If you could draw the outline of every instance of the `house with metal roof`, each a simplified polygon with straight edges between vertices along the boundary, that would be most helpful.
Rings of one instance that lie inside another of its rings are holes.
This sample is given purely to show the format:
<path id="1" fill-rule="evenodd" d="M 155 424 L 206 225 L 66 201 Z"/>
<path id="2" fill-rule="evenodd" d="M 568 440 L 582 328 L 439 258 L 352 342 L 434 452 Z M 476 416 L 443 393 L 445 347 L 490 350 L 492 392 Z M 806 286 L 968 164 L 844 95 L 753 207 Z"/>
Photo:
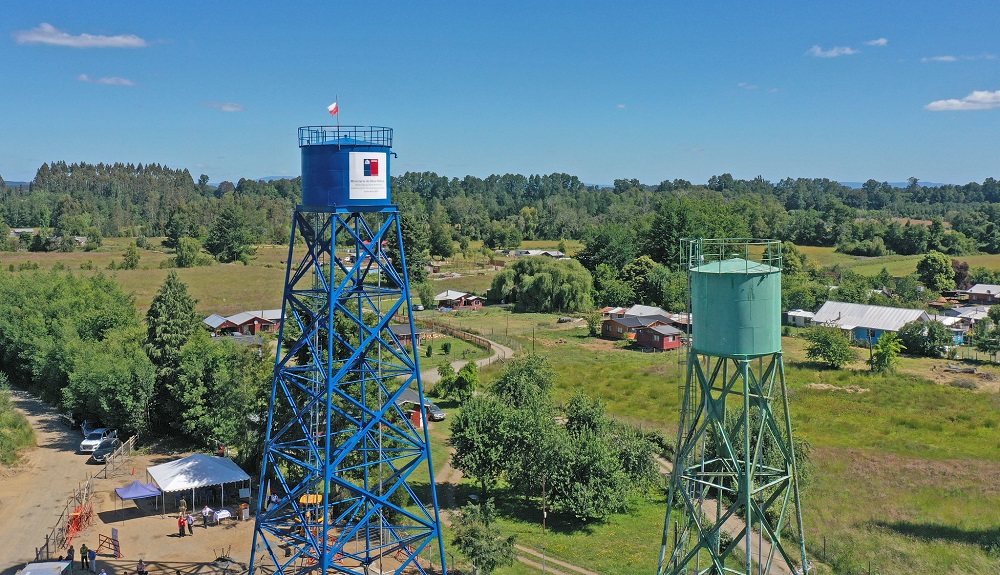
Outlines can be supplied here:
<path id="1" fill-rule="evenodd" d="M 609 339 L 634 339 L 640 329 L 654 326 L 667 325 L 669 318 L 665 316 L 656 315 L 639 317 L 629 316 L 621 317 L 613 316 L 602 321 L 602 336 Z"/>
<path id="2" fill-rule="evenodd" d="M 976 284 L 964 292 L 968 295 L 968 303 L 973 305 L 982 304 L 991 305 L 1000 302 L 1000 285 L 986 284 Z"/>
<path id="3" fill-rule="evenodd" d="M 213 336 L 236 333 L 247 335 L 254 335 L 276 331 L 281 324 L 281 309 L 271 309 L 269 310 L 257 310 L 241 312 L 227 317 L 223 317 L 217 314 L 212 314 L 202 321 L 211 332 Z"/>
<path id="4" fill-rule="evenodd" d="M 668 325 L 655 325 L 638 329 L 636 333 L 635 340 L 636 345 L 658 351 L 665 351 L 681 347 L 683 334 L 680 330 Z"/>
<path id="5" fill-rule="evenodd" d="M 806 327 L 812 323 L 815 315 L 814 313 L 806 310 L 798 309 L 787 311 L 786 316 L 786 324 L 798 327 Z"/>
<path id="6" fill-rule="evenodd" d="M 467 309 L 472 308 L 479 309 L 484 303 L 484 299 L 479 296 L 453 290 L 448 290 L 438 294 L 433 298 L 439 308 L 460 308 Z"/>
<path id="7" fill-rule="evenodd" d="M 826 301 L 813 317 L 814 325 L 834 326 L 849 332 L 856 341 L 875 344 L 884 332 L 897 332 L 906 324 L 915 321 L 930 321 L 928 314 L 922 310 L 916 309 L 887 307 L 832 301 Z"/>

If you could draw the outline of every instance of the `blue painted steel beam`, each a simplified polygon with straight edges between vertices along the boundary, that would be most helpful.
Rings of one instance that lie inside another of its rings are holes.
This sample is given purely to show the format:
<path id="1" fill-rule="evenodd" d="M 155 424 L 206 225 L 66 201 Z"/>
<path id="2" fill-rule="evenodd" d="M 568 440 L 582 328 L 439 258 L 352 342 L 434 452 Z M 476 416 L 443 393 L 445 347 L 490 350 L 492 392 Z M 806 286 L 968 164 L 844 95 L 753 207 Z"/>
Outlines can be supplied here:
<path id="1" fill-rule="evenodd" d="M 405 347 L 390 329 L 390 321 L 402 310 L 414 333 L 410 292 L 401 248 L 399 266 L 388 257 L 387 245 L 402 246 L 399 212 L 392 206 L 359 213 L 337 208 L 296 210 L 288 256 L 279 343 L 269 409 L 261 483 L 278 494 L 278 501 L 267 507 L 264 489 L 258 499 L 250 573 L 369 573 L 372 567 L 387 573 L 443 573 L 443 542 L 426 425 L 417 429 L 396 401 L 405 390 L 413 389 L 423 398 L 416 340 Z M 417 489 L 410 480 L 417 470 L 426 470 L 431 485 Z M 337 245 L 350 251 L 350 262 L 335 251 Z"/>

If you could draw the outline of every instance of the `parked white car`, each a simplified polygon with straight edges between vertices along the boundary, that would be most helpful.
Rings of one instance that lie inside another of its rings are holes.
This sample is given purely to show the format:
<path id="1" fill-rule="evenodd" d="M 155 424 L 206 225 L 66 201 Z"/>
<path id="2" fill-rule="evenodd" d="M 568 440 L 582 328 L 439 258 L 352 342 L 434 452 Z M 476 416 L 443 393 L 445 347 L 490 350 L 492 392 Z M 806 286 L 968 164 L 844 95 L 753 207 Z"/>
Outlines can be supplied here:
<path id="1" fill-rule="evenodd" d="M 80 444 L 79 451 L 85 453 L 89 453 L 93 452 L 98 448 L 102 441 L 108 438 L 117 438 L 117 431 L 109 428 L 97 428 L 90 432 Z"/>

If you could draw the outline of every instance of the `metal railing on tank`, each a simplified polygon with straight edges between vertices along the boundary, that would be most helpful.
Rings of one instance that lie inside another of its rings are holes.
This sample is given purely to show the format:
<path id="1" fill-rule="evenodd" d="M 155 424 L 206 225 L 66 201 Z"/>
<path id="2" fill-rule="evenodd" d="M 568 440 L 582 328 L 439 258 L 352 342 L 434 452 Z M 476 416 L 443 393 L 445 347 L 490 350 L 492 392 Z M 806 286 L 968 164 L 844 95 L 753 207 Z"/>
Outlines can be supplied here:
<path id="1" fill-rule="evenodd" d="M 782 249 L 780 240 L 770 239 L 726 238 L 717 239 L 691 238 L 682 238 L 680 242 L 680 248 L 679 252 L 681 266 L 685 269 L 693 269 L 707 264 L 736 259 L 744 261 L 748 272 L 752 271 L 755 263 L 782 269 Z"/>
<path id="2" fill-rule="evenodd" d="M 366 145 L 392 147 L 392 129 L 387 127 L 369 126 L 306 126 L 298 128 L 299 146 L 320 145 L 335 145 L 339 144 L 356 146 L 361 145 Z"/>

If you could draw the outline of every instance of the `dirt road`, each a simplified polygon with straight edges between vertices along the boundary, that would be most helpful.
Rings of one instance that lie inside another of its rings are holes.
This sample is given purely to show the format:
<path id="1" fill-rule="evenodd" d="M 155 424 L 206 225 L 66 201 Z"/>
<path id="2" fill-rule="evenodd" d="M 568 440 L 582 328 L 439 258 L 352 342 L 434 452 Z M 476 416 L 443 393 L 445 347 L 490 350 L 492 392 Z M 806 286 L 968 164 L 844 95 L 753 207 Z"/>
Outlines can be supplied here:
<path id="1" fill-rule="evenodd" d="M 38 446 L 23 453 L 24 461 L 15 471 L 5 471 L 0 481 L 0 573 L 7 573 L 9 569 L 34 559 L 35 548 L 43 546 L 47 534 L 57 519 L 70 493 L 82 483 L 90 470 L 86 464 L 87 456 L 75 453 L 83 436 L 78 429 L 72 429 L 60 422 L 55 410 L 25 392 L 14 389 L 12 396 L 14 403 L 27 417 L 36 433 Z"/>

